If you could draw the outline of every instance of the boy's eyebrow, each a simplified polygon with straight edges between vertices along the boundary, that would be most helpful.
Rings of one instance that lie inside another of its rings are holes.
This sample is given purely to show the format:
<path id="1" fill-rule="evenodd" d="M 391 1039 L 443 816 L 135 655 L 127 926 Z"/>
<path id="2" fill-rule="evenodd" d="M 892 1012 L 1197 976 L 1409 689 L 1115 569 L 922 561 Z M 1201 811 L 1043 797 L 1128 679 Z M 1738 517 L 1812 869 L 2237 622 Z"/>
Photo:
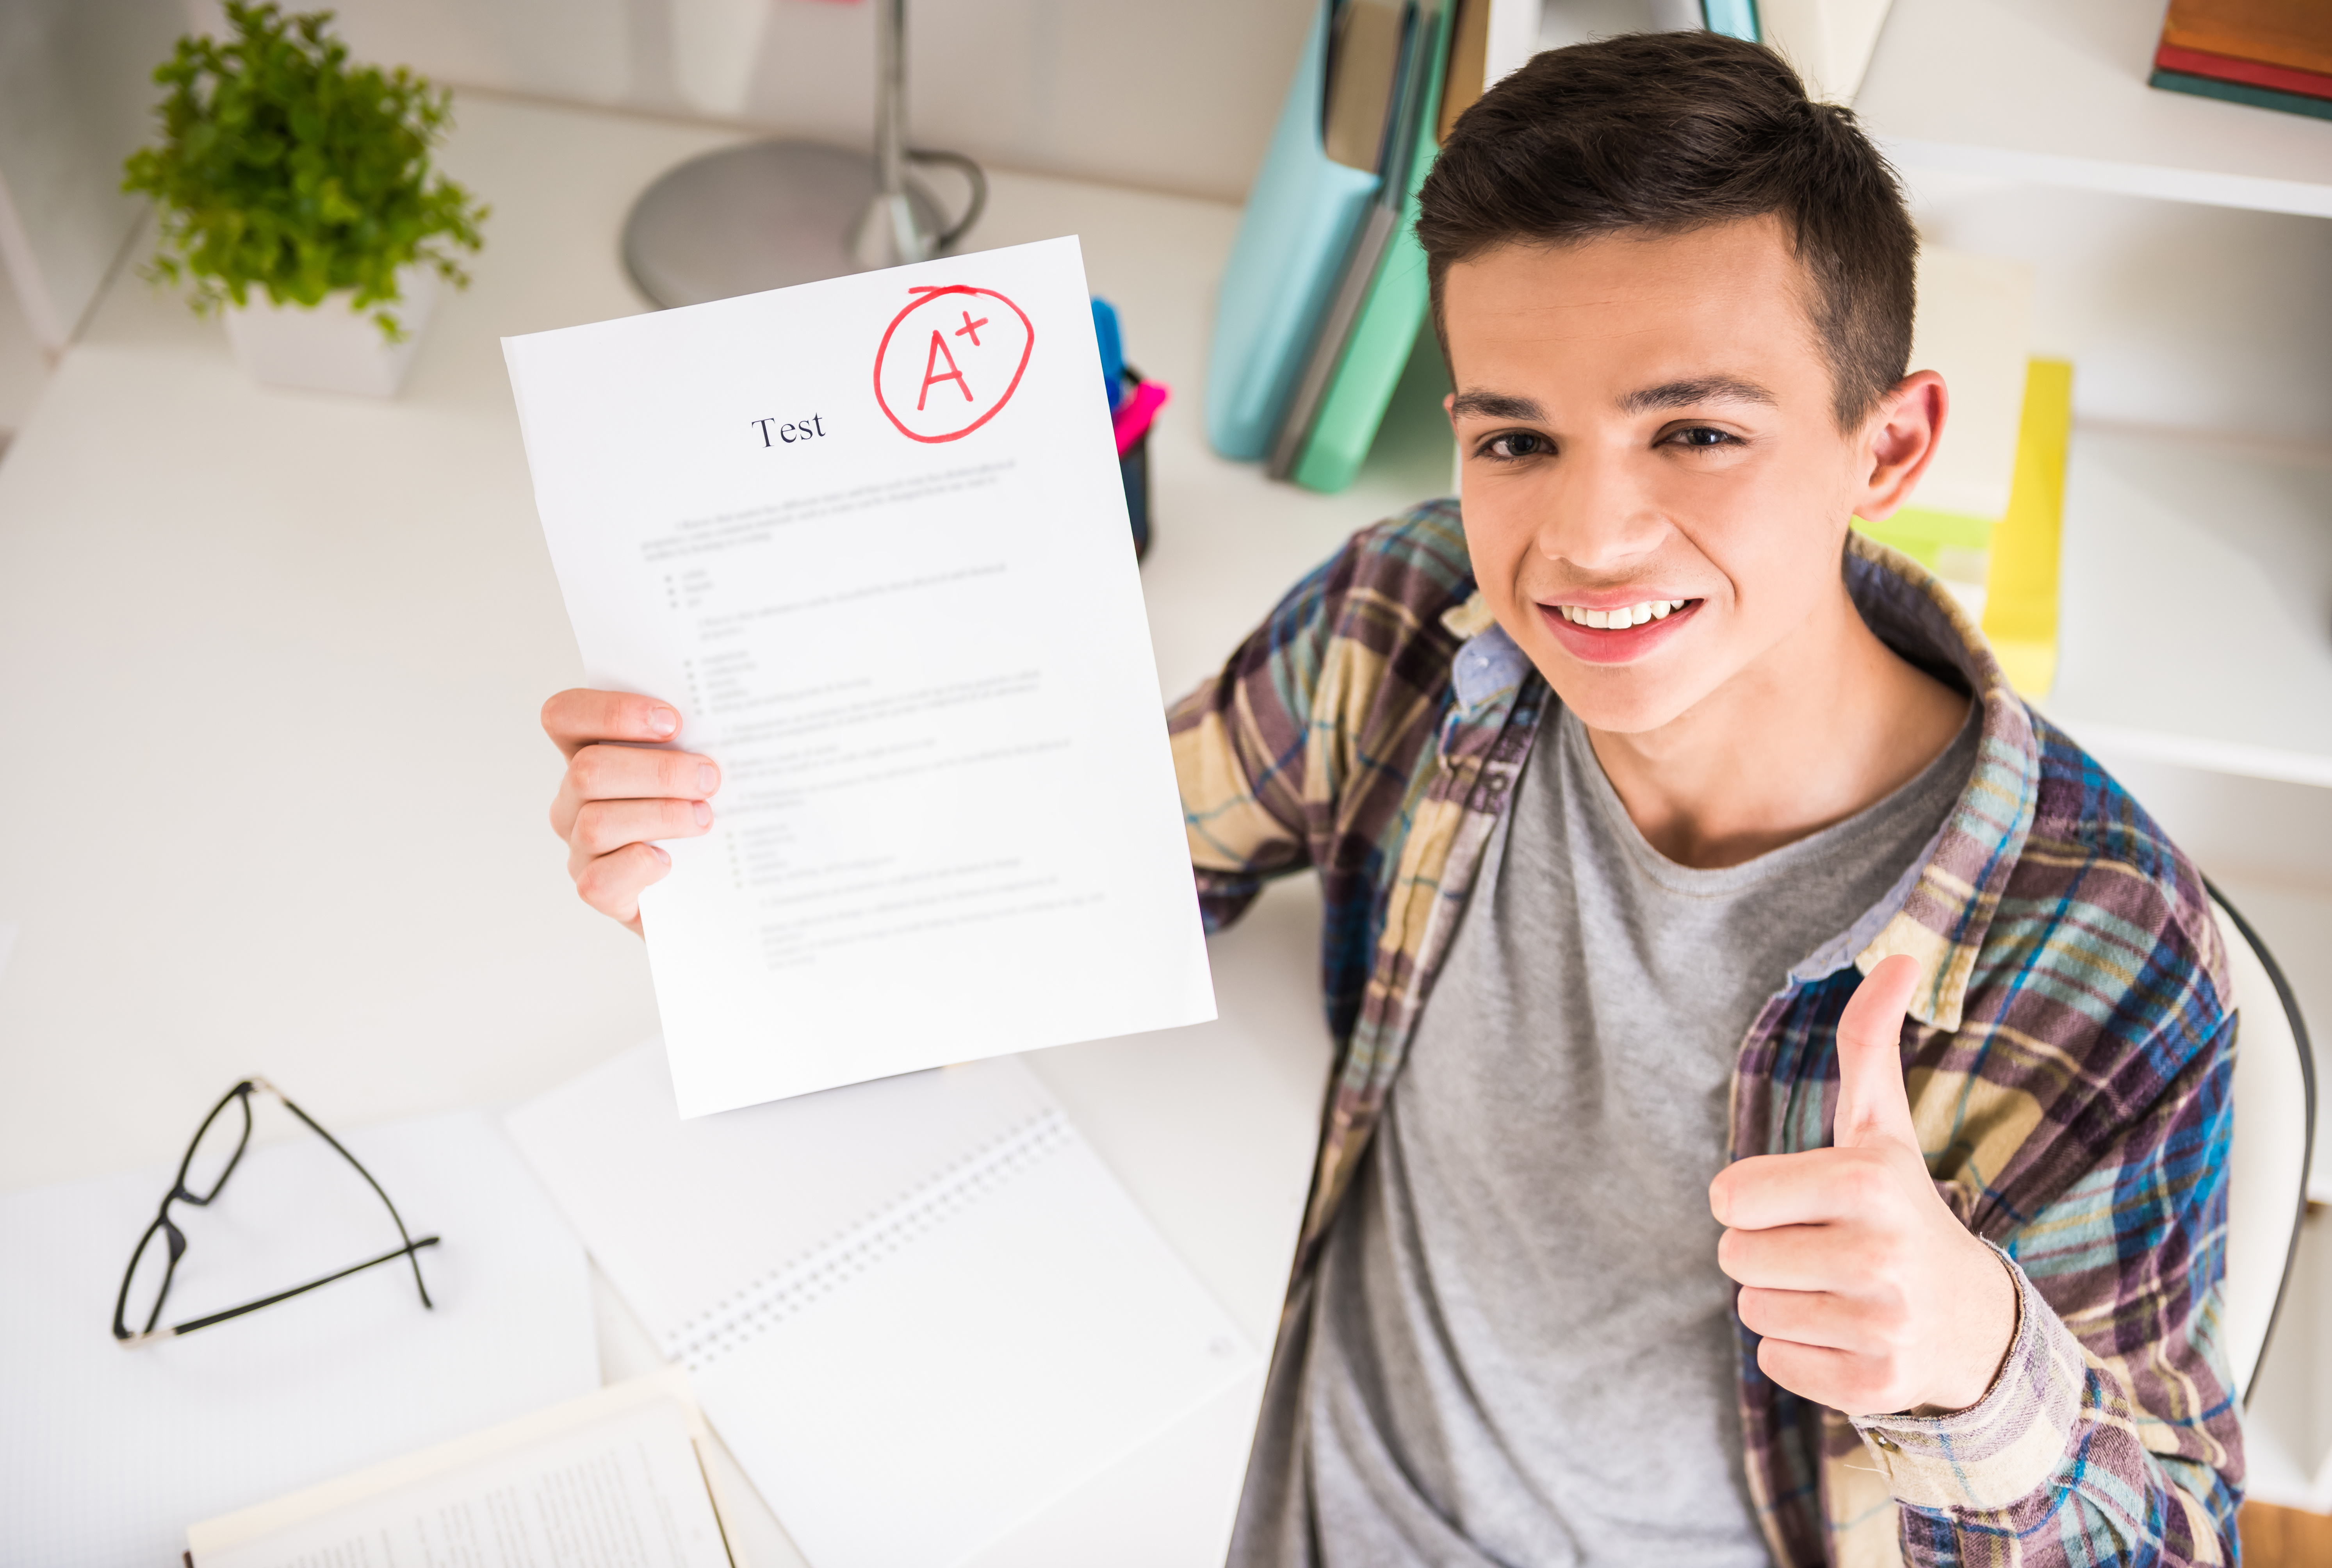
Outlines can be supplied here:
<path id="1" fill-rule="evenodd" d="M 1716 402 L 1744 402 L 1773 406 L 1778 401 L 1770 391 L 1754 383 L 1725 377 L 1708 377 L 1668 383 L 1628 393 L 1618 401 L 1622 411 L 1632 414 Z M 1544 423 L 1546 416 L 1544 406 L 1530 397 L 1483 390 L 1468 390 L 1457 394 L 1451 406 L 1452 416 Z"/>
<path id="2" fill-rule="evenodd" d="M 1775 406 L 1777 400 L 1771 392 L 1754 383 L 1721 377 L 1677 381 L 1632 392 L 1619 399 L 1622 411 L 1633 414 L 1713 402 L 1746 402 Z"/>
<path id="3" fill-rule="evenodd" d="M 1530 398 L 1486 391 L 1468 390 L 1456 395 L 1450 409 L 1453 417 L 1469 416 L 1483 419 L 1540 422 L 1545 418 L 1542 405 Z"/>

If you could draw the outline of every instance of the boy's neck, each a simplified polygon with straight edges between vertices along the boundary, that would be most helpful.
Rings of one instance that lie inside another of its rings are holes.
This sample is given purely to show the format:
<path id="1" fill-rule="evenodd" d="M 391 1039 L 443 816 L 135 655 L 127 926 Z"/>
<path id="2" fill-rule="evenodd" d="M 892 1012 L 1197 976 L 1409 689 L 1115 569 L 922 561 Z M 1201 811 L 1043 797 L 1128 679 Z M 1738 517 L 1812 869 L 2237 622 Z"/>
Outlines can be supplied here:
<path id="1" fill-rule="evenodd" d="M 1657 730 L 1633 734 L 1589 730 L 1593 751 L 1638 829 L 1666 857 L 1686 866 L 1714 869 L 1743 863 L 1855 815 L 1911 780 L 1948 745 L 1966 717 L 1968 699 L 1897 656 L 1870 632 L 1841 587 L 1840 594 L 1794 633 L 1687 712 Z"/>

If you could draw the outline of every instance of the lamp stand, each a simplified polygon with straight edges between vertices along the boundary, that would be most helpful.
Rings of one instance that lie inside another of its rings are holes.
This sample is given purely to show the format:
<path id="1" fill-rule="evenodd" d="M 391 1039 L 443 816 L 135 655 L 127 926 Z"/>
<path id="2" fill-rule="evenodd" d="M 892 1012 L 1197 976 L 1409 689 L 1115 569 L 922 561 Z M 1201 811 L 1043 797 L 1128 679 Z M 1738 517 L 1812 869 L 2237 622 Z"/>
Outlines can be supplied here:
<path id="1" fill-rule="evenodd" d="M 636 201 L 626 221 L 621 249 L 626 268 L 642 293 L 660 309 L 683 306 L 921 260 L 946 252 L 977 220 L 985 204 L 985 179 L 977 165 L 961 155 L 913 149 L 906 146 L 904 0 L 873 0 L 877 20 L 875 155 L 873 160 L 842 149 L 798 140 L 767 140 L 721 149 L 684 162 L 658 177 Z M 910 163 L 943 163 L 960 169 L 970 184 L 970 196 L 961 219 L 947 225 L 931 196 L 906 171 Z"/>

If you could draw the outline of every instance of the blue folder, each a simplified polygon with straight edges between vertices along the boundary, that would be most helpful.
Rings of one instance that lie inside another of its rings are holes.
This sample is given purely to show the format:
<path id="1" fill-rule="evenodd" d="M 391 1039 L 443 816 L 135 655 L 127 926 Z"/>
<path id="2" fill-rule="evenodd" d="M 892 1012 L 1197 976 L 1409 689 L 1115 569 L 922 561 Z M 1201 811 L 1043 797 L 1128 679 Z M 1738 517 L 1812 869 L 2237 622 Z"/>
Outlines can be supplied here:
<path id="1" fill-rule="evenodd" d="M 1322 132 L 1330 6 L 1319 5 L 1275 136 L 1248 199 L 1219 292 L 1206 397 L 1208 436 L 1218 453 L 1233 459 L 1260 459 L 1271 445 L 1362 216 L 1380 182 L 1379 175 L 1334 163 L 1325 154 Z"/>
<path id="2" fill-rule="evenodd" d="M 1750 42 L 1761 42 L 1761 30 L 1754 0 L 1703 0 L 1703 13 L 1706 30 Z"/>

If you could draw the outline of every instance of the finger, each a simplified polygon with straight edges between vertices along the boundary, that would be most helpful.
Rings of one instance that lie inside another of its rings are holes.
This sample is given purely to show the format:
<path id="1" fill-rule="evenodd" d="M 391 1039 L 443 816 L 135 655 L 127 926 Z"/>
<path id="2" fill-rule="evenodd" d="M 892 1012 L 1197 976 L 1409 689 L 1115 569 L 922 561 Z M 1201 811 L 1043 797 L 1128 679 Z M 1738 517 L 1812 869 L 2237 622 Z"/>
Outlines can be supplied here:
<path id="1" fill-rule="evenodd" d="M 650 844 L 635 844 L 588 862 L 574 878 L 578 896 L 591 907 L 623 923 L 637 926 L 639 893 L 645 887 L 662 879 L 669 871 L 670 858 L 666 852 Z"/>
<path id="2" fill-rule="evenodd" d="M 1828 1292 L 1863 1300 L 1898 1301 L 1902 1294 L 1897 1284 L 1904 1273 L 1899 1232 L 1889 1225 L 1848 1220 L 1828 1224 L 1786 1226 L 1760 1230 L 1727 1229 L 1719 1238 L 1717 1259 L 1721 1271 L 1744 1287 L 1798 1292 Z"/>
<path id="3" fill-rule="evenodd" d="M 551 825 L 562 838 L 569 837 L 582 806 L 593 800 L 663 798 L 687 801 L 707 799 L 718 791 L 722 778 L 717 763 L 699 754 L 613 744 L 587 746 L 574 753 L 551 808 Z"/>
<path id="4" fill-rule="evenodd" d="M 570 758 L 582 747 L 602 741 L 626 741 L 651 744 L 669 740 L 680 731 L 681 716 L 670 704 L 645 695 L 578 688 L 558 693 L 545 703 L 540 720 L 547 735 Z"/>
<path id="5" fill-rule="evenodd" d="M 1916 1149 L 1918 1143 L 1909 1107 L 1901 1057 L 1901 1037 L 1910 999 L 1921 976 L 1918 961 L 1904 953 L 1884 959 L 1861 982 L 1843 1012 L 1837 1028 L 1840 1085 L 1832 1142 L 1840 1148 L 1888 1141 Z"/>
<path id="6" fill-rule="evenodd" d="M 708 830 L 713 819 L 713 810 L 706 802 L 661 798 L 587 802 L 581 807 L 568 838 L 571 848 L 570 869 L 631 844 L 701 836 Z"/>
<path id="7" fill-rule="evenodd" d="M 1906 1375 L 1907 1364 L 1903 1357 L 1859 1353 L 1825 1346 L 1803 1344 L 1780 1338 L 1763 1339 L 1758 1349 L 1758 1365 L 1770 1380 L 1817 1404 L 1851 1415 L 1877 1415 L 1906 1410 L 1916 1403 L 1918 1396 Z"/>
<path id="8" fill-rule="evenodd" d="M 1814 1225 L 1859 1219 L 1881 1221 L 1894 1213 L 1902 1197 L 1901 1179 L 1880 1151 L 1833 1149 L 1750 1157 L 1735 1162 L 1713 1180 L 1710 1190 L 1711 1211 L 1722 1225 L 1743 1230 L 1762 1230 L 1776 1227 Z"/>
<path id="9" fill-rule="evenodd" d="M 1894 1348 L 1873 1330 L 1868 1311 L 1854 1299 L 1822 1291 L 1744 1287 L 1736 1296 L 1736 1312 L 1744 1326 L 1763 1338 L 1860 1354 L 1888 1352 Z"/>

